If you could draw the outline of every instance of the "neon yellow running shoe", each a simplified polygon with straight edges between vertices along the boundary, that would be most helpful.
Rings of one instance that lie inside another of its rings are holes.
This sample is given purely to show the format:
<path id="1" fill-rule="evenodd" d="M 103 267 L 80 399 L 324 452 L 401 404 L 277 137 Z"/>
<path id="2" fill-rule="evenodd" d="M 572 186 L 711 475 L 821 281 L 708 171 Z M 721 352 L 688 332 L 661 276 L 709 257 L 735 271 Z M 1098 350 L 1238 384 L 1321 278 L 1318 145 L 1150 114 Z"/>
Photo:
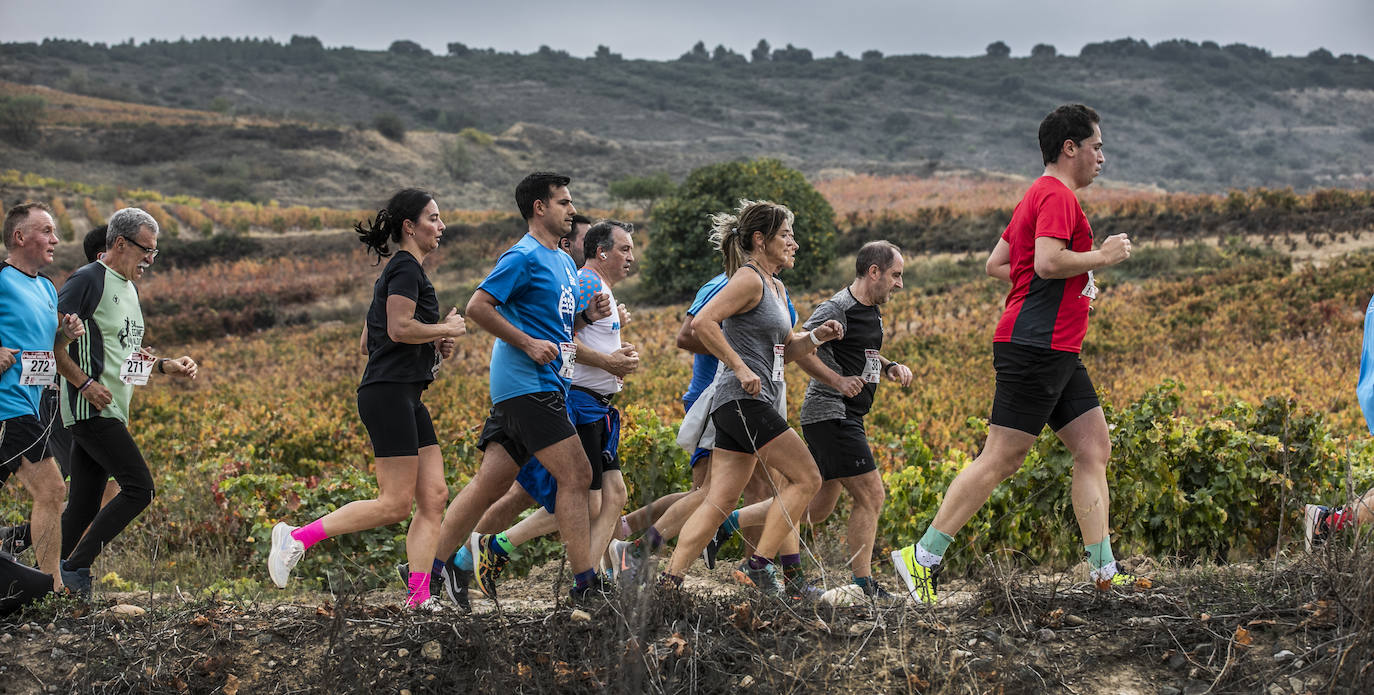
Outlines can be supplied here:
<path id="1" fill-rule="evenodd" d="M 1115 571 L 1109 576 L 1096 570 L 1090 573 L 1090 577 L 1099 591 L 1106 592 L 1116 589 L 1149 589 L 1152 584 L 1150 579 L 1130 574 L 1125 572 Z"/>
<path id="2" fill-rule="evenodd" d="M 927 567 L 918 563 L 915 558 L 915 545 L 909 545 L 891 554 L 898 578 L 904 584 L 912 600 L 929 605 L 934 605 L 938 600 L 936 590 L 937 582 L 941 567 L 938 563 L 932 567 Z"/>

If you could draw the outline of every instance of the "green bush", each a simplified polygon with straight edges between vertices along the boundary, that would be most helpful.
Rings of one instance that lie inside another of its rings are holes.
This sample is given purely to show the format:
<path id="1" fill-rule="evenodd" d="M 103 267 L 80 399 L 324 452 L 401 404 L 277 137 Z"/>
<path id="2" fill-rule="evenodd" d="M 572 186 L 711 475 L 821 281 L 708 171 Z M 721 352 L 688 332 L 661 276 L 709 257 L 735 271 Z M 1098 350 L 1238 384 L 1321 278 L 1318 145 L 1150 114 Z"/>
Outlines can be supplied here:
<path id="1" fill-rule="evenodd" d="M 374 120 L 373 124 L 375 129 L 383 136 L 396 142 L 404 142 L 406 133 L 405 123 L 401 117 L 393 113 L 384 113 L 377 116 Z"/>
<path id="2" fill-rule="evenodd" d="M 711 213 L 733 211 L 741 199 L 766 200 L 789 207 L 795 215 L 794 232 L 799 247 L 794 268 L 784 273 L 782 278 L 794 289 L 809 288 L 826 274 L 835 257 L 836 228 L 833 209 L 799 172 L 774 159 L 716 164 L 693 170 L 674 195 L 657 204 L 652 217 L 654 224 L 643 268 L 646 291 L 657 293 L 664 302 L 690 297 L 702 283 L 722 271 L 721 255 L 712 249 L 708 239 Z"/>
<path id="3" fill-rule="evenodd" d="M 22 147 L 37 144 L 41 138 L 40 124 L 46 107 L 45 99 L 35 96 L 0 96 L 0 139 Z"/>

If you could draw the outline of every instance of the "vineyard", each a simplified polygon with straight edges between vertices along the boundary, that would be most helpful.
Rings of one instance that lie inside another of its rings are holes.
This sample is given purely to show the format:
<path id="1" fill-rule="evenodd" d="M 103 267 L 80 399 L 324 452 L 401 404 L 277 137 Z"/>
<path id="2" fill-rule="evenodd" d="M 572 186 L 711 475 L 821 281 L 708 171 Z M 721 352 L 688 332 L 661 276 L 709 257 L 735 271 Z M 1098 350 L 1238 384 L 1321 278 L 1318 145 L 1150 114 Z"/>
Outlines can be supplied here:
<path id="1" fill-rule="evenodd" d="M 152 345 L 160 354 L 192 354 L 202 367 L 196 384 L 153 382 L 134 397 L 133 429 L 156 476 L 157 499 L 97 567 L 102 591 L 178 593 L 194 601 L 229 600 L 245 606 L 275 599 L 262 568 L 272 525 L 279 519 L 309 519 L 376 491 L 367 436 L 356 414 L 354 394 L 364 361 L 356 348 L 359 325 L 377 268 L 341 227 L 367 211 L 320 211 L 165 197 L 149 191 L 101 189 L 11 174 L 2 189 L 56 192 L 54 210 L 75 230 L 121 204 L 140 204 L 182 228 L 140 286 Z M 1117 554 L 1149 567 L 1187 568 L 1286 557 L 1301 548 L 1301 512 L 1304 502 L 1335 503 L 1374 484 L 1374 451 L 1354 396 L 1362 323 L 1374 273 L 1374 252 L 1333 254 L 1318 265 L 1296 262 L 1281 240 L 1298 229 L 1263 229 L 1276 243 L 1246 243 L 1241 236 L 1143 245 L 1126 264 L 1102 272 L 1083 357 L 1100 391 L 1113 432 L 1111 521 Z M 906 286 L 885 308 L 886 356 L 911 366 L 916 377 L 910 390 L 884 383 L 867 422 L 889 495 L 879 523 L 876 573 L 891 577 L 886 550 L 914 541 L 934 515 L 944 489 L 983 441 L 993 385 L 989 339 L 1006 288 L 982 275 L 982 255 L 912 255 L 906 268 Z M 1016 578 L 1033 569 L 1076 577 L 1081 548 L 1069 503 L 1070 459 L 1061 445 L 1046 432 L 1019 475 L 1000 488 L 960 535 L 947 561 L 949 578 L 979 598 L 957 609 L 966 621 L 1045 603 L 1039 584 Z M 686 456 L 673 442 L 692 361 L 673 345 L 685 306 L 635 305 L 624 335 L 644 356 L 641 371 L 625 381 L 621 450 L 632 506 L 689 484 Z M 1206 220 L 1225 215 L 1334 220 L 1350 239 L 1369 229 L 1370 199 L 1364 193 L 1259 191 L 1212 197 L 1105 191 L 1088 203 L 1104 219 Z M 486 412 L 490 336 L 477 331 L 462 340 L 426 396 L 439 436 L 451 490 L 467 481 L 478 461 L 477 435 Z M 300 592 L 364 590 L 387 586 L 404 554 L 403 525 L 333 539 L 311 551 L 296 571 Z M 441 248 L 426 262 L 442 303 L 462 307 L 485 268 L 519 231 L 504 213 L 454 211 Z M 969 182 L 949 180 L 918 194 L 918 182 L 860 180 L 854 185 L 930 196 L 965 223 L 1006 203 L 992 183 L 982 198 L 956 190 Z M 934 212 L 825 188 L 850 236 L 883 219 L 864 205 L 887 206 L 908 226 Z M 808 560 L 843 575 L 841 524 L 806 531 Z M 553 582 L 550 560 L 562 557 L 555 542 L 528 545 L 514 568 Z M 294 225 L 274 231 L 270 220 L 286 215 L 318 215 L 323 232 L 296 233 Z M 788 369 L 789 403 L 794 420 L 806 383 L 798 369 Z M 76 244 L 66 244 L 53 274 L 58 283 L 76 263 Z M 863 672 L 867 688 L 890 689 L 891 672 Z M 707 602 L 690 610 L 730 620 L 731 607 Z M 1304 596 L 1321 595 L 1322 575 L 1302 575 Z M 802 316 L 830 290 L 795 296 Z M 1180 568 L 1171 581 L 1196 582 L 1201 596 L 1212 586 Z M 1 521 L 18 521 L 24 507 L 9 497 Z M 918 668 L 916 682 L 936 682 L 937 664 Z M 978 586 L 992 563 L 1002 584 Z M 188 665 L 186 678 L 220 677 Z"/>
<path id="2" fill-rule="evenodd" d="M 1285 255 L 1231 249 L 1205 259 L 1196 274 L 1119 283 L 1104 271 L 1085 358 L 1107 405 L 1115 433 L 1113 520 L 1121 553 L 1203 558 L 1260 557 L 1291 545 L 1302 501 L 1339 499 L 1349 464 L 1356 489 L 1374 482 L 1374 461 L 1353 394 L 1361 322 L 1374 255 L 1355 254 L 1319 269 L 1293 269 Z M 151 342 L 165 353 L 186 350 L 201 360 L 203 377 L 192 387 L 174 384 L 144 389 L 136 401 L 137 430 L 159 477 L 159 501 L 139 520 L 144 533 L 154 534 L 165 562 L 257 563 L 271 526 L 278 518 L 315 516 L 372 490 L 366 434 L 355 414 L 352 394 L 363 363 L 355 348 L 361 305 L 346 319 L 182 343 L 208 323 L 181 323 L 185 314 L 260 298 L 259 307 L 288 306 L 347 287 L 365 297 L 373 269 L 361 253 L 324 260 L 250 260 L 153 273 L 145 284 Z M 992 280 L 965 279 L 928 293 L 919 289 L 923 274 L 949 271 L 916 259 L 909 268 L 910 287 L 886 307 L 889 357 L 911 365 L 917 379 L 909 391 L 885 385 L 868 422 L 890 495 L 880 527 L 880 546 L 909 543 L 933 514 L 943 488 L 981 443 L 992 386 L 988 337 L 1003 290 Z M 634 501 L 656 496 L 686 484 L 685 454 L 672 444 L 691 361 L 673 345 L 683 306 L 637 309 L 625 332 L 647 358 L 642 372 L 626 381 L 623 455 Z M 965 533 L 969 542 L 951 564 L 957 569 L 998 548 L 1018 548 L 1032 562 L 1073 563 L 1079 552 L 1066 492 L 1068 456 L 1048 433 L 1036 448 L 1024 474 L 1002 488 Z M 479 333 L 460 341 L 459 350 L 427 394 L 453 486 L 466 481 L 478 459 L 475 440 L 487 407 L 486 372 L 491 339 Z M 305 561 L 300 575 L 323 583 L 330 567 L 342 562 L 379 573 L 398 557 L 403 528 L 346 537 Z M 169 566 L 120 568 L 121 576 L 142 586 L 170 580 Z M 795 416 L 805 384 L 795 369 L 789 373 L 789 400 Z M 437 279 L 441 301 L 462 305 L 464 297 Z M 259 578 L 235 575 L 218 583 L 259 589 Z M 825 294 L 797 297 L 802 312 Z M 163 322 L 184 327 L 180 332 L 159 331 Z"/>

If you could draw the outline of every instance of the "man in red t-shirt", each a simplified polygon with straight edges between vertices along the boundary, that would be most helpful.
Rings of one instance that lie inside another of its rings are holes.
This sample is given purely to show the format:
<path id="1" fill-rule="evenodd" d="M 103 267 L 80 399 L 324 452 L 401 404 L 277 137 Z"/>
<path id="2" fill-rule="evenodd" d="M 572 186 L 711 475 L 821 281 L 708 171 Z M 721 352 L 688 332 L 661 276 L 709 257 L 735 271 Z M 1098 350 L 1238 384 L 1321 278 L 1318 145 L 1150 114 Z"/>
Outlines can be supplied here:
<path id="1" fill-rule="evenodd" d="M 1105 161 L 1097 112 L 1081 104 L 1058 107 L 1040 123 L 1039 138 L 1045 169 L 1018 204 L 1010 222 L 987 261 L 987 274 L 1009 281 L 1012 287 L 994 334 L 993 361 L 996 372 L 996 388 L 986 443 L 980 455 L 953 480 L 934 520 L 918 543 L 892 553 L 897 572 L 915 601 L 934 604 L 936 600 L 935 582 L 942 558 L 955 533 L 985 504 L 995 487 L 1018 471 L 1043 427 L 1048 423 L 1074 457 L 1072 502 L 1098 588 L 1134 583 L 1134 578 L 1117 571 L 1108 536 L 1108 489 L 1105 471 L 1111 448 L 1106 422 L 1091 381 L 1079 357 L 1092 299 L 1097 295 L 1092 272 L 1129 258 L 1131 245 L 1125 233 L 1110 236 L 1094 251 L 1092 231 L 1074 192 L 1093 182 Z"/>

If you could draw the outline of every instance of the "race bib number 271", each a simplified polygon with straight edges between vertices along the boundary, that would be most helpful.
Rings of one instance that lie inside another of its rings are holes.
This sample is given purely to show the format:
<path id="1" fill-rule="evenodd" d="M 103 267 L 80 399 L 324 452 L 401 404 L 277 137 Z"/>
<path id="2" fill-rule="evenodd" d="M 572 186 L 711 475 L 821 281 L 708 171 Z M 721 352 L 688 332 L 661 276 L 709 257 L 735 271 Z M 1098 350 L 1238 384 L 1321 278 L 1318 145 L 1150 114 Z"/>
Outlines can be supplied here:
<path id="1" fill-rule="evenodd" d="M 121 366 L 120 379 L 123 383 L 133 385 L 145 385 L 158 358 L 143 353 L 135 352 L 130 355 Z"/>

